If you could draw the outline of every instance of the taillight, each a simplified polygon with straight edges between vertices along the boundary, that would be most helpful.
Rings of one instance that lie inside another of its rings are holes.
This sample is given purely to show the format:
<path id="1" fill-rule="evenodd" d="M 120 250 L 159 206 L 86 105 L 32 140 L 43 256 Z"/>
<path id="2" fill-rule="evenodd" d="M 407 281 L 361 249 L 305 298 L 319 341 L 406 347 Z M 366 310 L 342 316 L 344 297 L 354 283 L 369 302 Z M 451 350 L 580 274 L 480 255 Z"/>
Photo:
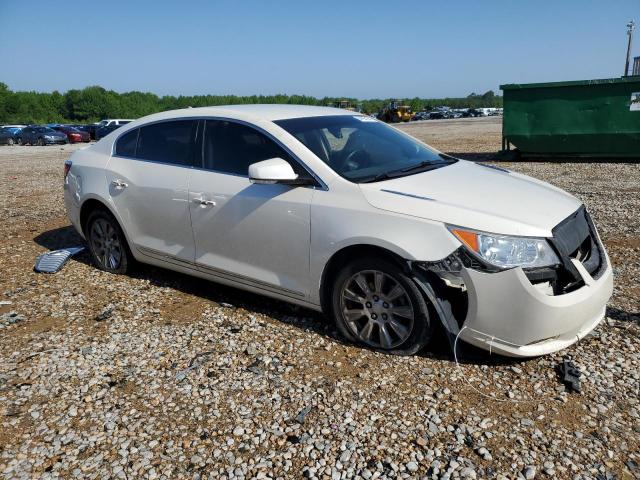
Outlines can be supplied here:
<path id="1" fill-rule="evenodd" d="M 66 160 L 64 164 L 64 178 L 66 179 L 67 176 L 71 168 L 72 164 L 73 163 L 69 160 Z"/>

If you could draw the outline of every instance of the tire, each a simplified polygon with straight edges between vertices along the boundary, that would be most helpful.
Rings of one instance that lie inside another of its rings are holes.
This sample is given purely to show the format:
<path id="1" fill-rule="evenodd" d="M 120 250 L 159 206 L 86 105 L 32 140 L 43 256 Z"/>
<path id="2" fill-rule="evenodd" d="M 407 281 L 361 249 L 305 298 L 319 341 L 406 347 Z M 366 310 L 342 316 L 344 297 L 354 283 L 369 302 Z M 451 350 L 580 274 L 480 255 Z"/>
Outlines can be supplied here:
<path id="1" fill-rule="evenodd" d="M 38 138 L 37 141 L 37 145 L 40 146 L 45 146 L 45 143 L 43 138 Z"/>
<path id="2" fill-rule="evenodd" d="M 96 209 L 90 213 L 85 225 L 84 233 L 86 238 L 93 261 L 99 269 L 116 274 L 124 274 L 131 271 L 134 260 L 127 243 L 126 237 L 118 223 L 111 213 L 103 209 Z"/>
<path id="3" fill-rule="evenodd" d="M 23 141 L 21 137 L 18 137 L 17 144 L 21 146 L 24 145 Z"/>
<path id="4" fill-rule="evenodd" d="M 348 340 L 375 350 L 396 355 L 413 355 L 426 346 L 433 335 L 434 327 L 426 300 L 413 280 L 404 273 L 402 269 L 390 260 L 372 257 L 365 257 L 349 263 L 334 277 L 331 295 L 331 309 L 338 330 Z"/>
<path id="5" fill-rule="evenodd" d="M 13 138 L 9 138 L 7 142 L 7 145 L 12 146 L 14 145 L 14 141 Z"/>

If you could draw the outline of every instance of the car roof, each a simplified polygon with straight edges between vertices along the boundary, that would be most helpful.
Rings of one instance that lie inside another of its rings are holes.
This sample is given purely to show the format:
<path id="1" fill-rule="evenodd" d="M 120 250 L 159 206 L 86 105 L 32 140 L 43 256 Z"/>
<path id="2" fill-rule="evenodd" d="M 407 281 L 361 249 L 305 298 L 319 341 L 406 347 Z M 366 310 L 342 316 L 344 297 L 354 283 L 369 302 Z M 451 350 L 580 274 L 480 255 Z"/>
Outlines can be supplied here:
<path id="1" fill-rule="evenodd" d="M 245 104 L 243 105 L 231 105 L 221 106 L 188 108 L 163 112 L 146 117 L 146 120 L 157 120 L 175 118 L 201 116 L 205 117 L 209 116 L 216 117 L 216 116 L 252 120 L 264 120 L 271 121 L 295 118 L 340 115 L 360 115 L 356 112 L 341 109 L 329 107 L 302 105 L 278 104 Z"/>
<path id="2" fill-rule="evenodd" d="M 183 118 L 204 117 L 218 117 L 257 123 L 264 121 L 272 121 L 296 118 L 343 115 L 362 115 L 356 112 L 336 108 L 304 105 L 274 104 L 247 104 L 243 105 L 235 105 L 189 108 L 165 111 L 143 117 L 129 123 L 125 126 L 117 129 L 119 137 L 127 132 L 148 123 L 166 120 L 171 120 Z M 111 151 L 112 146 L 117 137 L 112 137 L 110 142 L 98 142 L 90 148 L 97 150 Z"/>

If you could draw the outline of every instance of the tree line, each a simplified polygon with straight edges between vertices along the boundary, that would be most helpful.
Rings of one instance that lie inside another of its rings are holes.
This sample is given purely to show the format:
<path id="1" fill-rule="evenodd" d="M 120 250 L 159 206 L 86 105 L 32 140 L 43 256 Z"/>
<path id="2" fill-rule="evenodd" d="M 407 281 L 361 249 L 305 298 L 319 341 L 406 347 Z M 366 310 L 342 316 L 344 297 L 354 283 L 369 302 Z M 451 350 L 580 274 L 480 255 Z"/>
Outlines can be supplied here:
<path id="1" fill-rule="evenodd" d="M 161 111 L 190 107 L 257 103 L 272 104 L 334 105 L 339 101 L 347 101 L 354 107 L 368 113 L 378 112 L 393 99 L 377 99 L 361 100 L 343 97 L 337 98 L 328 97 L 320 98 L 303 95 L 259 95 L 245 96 L 223 95 L 173 96 L 158 96 L 154 94 L 136 91 L 120 93 L 97 86 L 92 86 L 81 89 L 73 89 L 63 93 L 56 91 L 45 93 L 30 91 L 11 91 L 6 84 L 0 82 L 0 124 L 77 123 L 90 123 L 105 118 L 136 118 Z M 502 98 L 491 91 L 482 94 L 472 94 L 462 98 L 447 98 L 433 99 L 423 98 L 401 99 L 403 103 L 411 106 L 414 111 L 429 110 L 436 106 L 444 105 L 454 108 L 502 107 Z"/>

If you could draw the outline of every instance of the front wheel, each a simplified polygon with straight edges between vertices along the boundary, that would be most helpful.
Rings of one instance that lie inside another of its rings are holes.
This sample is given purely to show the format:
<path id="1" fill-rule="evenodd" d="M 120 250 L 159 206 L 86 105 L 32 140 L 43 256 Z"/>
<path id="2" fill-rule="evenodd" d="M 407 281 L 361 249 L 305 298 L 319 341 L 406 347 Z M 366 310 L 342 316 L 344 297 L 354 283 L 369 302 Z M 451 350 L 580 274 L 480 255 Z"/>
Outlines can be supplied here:
<path id="1" fill-rule="evenodd" d="M 45 142 L 43 138 L 38 138 L 37 143 L 38 146 L 44 146 L 45 144 Z"/>
<path id="2" fill-rule="evenodd" d="M 426 346 L 432 336 L 433 328 L 427 303 L 413 280 L 409 277 L 394 262 L 372 257 L 356 260 L 345 266 L 334 279 L 332 297 L 332 307 L 337 327 L 341 334 L 351 341 L 383 352 L 400 355 L 412 355 Z"/>
<path id="3" fill-rule="evenodd" d="M 127 245 L 126 238 L 116 219 L 108 212 L 104 210 L 95 210 L 90 214 L 85 226 L 85 234 L 93 260 L 100 269 L 112 273 L 123 274 L 128 272 L 133 260 Z"/>
<path id="4" fill-rule="evenodd" d="M 7 144 L 10 146 L 14 145 L 14 141 L 13 138 L 9 138 Z"/>

